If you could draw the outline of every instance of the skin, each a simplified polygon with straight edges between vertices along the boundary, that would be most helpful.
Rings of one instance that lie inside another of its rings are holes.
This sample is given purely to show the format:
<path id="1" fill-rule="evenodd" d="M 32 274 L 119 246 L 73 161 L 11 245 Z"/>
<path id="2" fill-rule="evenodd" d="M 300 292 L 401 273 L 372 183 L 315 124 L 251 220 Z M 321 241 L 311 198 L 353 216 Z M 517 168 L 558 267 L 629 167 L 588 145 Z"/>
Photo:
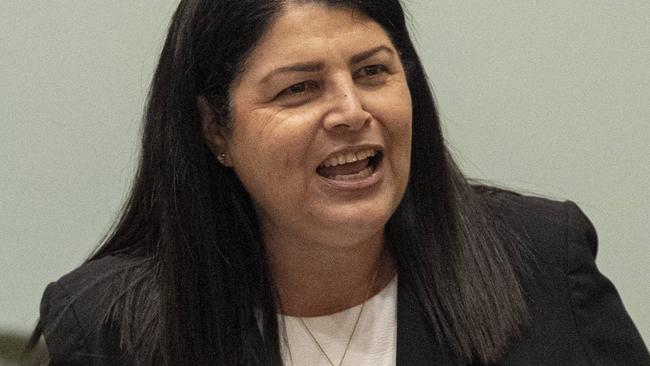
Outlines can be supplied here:
<path id="1" fill-rule="evenodd" d="M 329 314 L 357 305 L 383 288 L 396 272 L 392 259 L 383 253 L 385 225 L 403 197 L 408 182 L 411 148 L 411 99 L 404 71 L 397 51 L 382 27 L 361 13 L 345 8 L 308 4 L 288 6 L 265 33 L 247 60 L 243 72 L 231 87 L 232 127 L 225 129 L 219 128 L 204 100 L 199 98 L 206 136 L 215 154 L 226 153 L 223 164 L 234 169 L 253 200 L 261 225 L 281 303 L 281 311 L 287 315 L 314 316 Z M 316 173 L 316 168 L 336 150 L 360 145 L 376 147 L 384 152 L 376 183 L 359 189 L 338 189 Z"/>

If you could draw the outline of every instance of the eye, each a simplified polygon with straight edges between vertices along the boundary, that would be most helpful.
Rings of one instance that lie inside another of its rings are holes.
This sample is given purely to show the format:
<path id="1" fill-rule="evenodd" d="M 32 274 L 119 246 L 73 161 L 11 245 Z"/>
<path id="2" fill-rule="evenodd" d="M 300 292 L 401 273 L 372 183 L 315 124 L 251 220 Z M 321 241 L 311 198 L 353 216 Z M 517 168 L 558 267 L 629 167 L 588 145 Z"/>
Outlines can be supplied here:
<path id="1" fill-rule="evenodd" d="M 364 77 L 369 78 L 374 78 L 381 75 L 388 73 L 388 68 L 384 65 L 376 64 L 378 65 L 371 65 L 363 67 L 356 72 L 355 75 L 356 78 L 360 78 Z"/>
<path id="2" fill-rule="evenodd" d="M 371 87 L 377 87 L 383 85 L 387 80 L 390 74 L 388 67 L 384 65 L 380 64 L 375 64 L 362 67 L 355 72 L 353 76 L 357 83 Z"/>
<path id="3" fill-rule="evenodd" d="M 305 81 L 292 85 L 285 89 L 280 92 L 276 97 L 296 97 L 301 96 L 313 91 L 318 88 L 315 82 Z"/>

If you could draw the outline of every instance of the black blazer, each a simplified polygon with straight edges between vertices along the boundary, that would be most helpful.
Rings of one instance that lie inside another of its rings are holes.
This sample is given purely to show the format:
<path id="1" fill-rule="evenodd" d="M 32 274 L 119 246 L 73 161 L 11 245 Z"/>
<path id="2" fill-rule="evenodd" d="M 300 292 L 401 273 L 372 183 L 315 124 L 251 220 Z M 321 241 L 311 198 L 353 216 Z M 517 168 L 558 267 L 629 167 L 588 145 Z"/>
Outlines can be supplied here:
<path id="1" fill-rule="evenodd" d="M 525 285 L 529 310 L 530 324 L 519 338 L 514 339 L 499 366 L 650 366 L 650 355 L 611 282 L 599 272 L 595 264 L 598 237 L 591 223 L 575 204 L 503 193 L 509 202 L 499 208 L 500 215 L 514 232 L 530 247 L 534 255 L 534 280 Z M 112 285 L 122 280 L 112 269 L 120 266 L 125 259 L 114 257 L 105 257 L 83 265 L 47 287 L 41 303 L 41 317 L 45 326 L 44 334 L 52 365 L 119 365 L 127 363 L 121 354 L 115 330 L 104 327 L 94 331 L 99 315 L 110 298 Z M 398 286 L 397 347 L 397 366 L 437 366 L 458 365 L 449 359 L 443 342 L 434 336 L 423 315 L 421 309 L 408 284 L 400 278 Z"/>

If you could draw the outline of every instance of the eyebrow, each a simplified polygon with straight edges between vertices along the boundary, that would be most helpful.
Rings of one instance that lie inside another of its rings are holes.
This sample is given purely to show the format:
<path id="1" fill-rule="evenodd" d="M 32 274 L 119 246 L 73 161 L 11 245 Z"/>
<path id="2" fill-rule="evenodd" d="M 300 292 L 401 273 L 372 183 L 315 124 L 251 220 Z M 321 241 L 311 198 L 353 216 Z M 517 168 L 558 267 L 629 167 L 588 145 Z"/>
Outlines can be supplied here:
<path id="1" fill-rule="evenodd" d="M 389 47 L 384 45 L 380 45 L 371 49 L 352 56 L 350 60 L 352 64 L 355 64 L 361 62 L 370 57 L 382 51 L 386 52 L 392 55 L 394 54 L 394 51 L 390 48 Z"/>
<path id="2" fill-rule="evenodd" d="M 323 70 L 324 66 L 323 62 L 309 62 L 305 63 L 297 63 L 277 68 L 272 71 L 262 78 L 261 82 L 264 83 L 273 77 L 278 74 L 289 72 L 315 72 Z M 355 64 L 363 61 L 380 52 L 386 52 L 392 55 L 395 53 L 392 49 L 385 45 L 381 45 L 354 55 L 350 59 L 350 64 Z"/>

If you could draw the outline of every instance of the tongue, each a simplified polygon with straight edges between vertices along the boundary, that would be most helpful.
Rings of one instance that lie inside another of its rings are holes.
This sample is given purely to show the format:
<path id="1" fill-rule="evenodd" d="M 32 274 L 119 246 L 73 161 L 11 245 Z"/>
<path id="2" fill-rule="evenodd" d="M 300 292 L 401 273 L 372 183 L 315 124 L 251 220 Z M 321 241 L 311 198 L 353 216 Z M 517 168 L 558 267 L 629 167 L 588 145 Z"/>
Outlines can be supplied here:
<path id="1" fill-rule="evenodd" d="M 325 167 L 321 167 L 317 169 L 318 174 L 322 176 L 327 177 L 341 175 L 350 175 L 358 173 L 365 169 L 369 166 L 369 159 L 364 159 L 359 161 L 351 163 L 342 164 L 335 166 Z"/>

